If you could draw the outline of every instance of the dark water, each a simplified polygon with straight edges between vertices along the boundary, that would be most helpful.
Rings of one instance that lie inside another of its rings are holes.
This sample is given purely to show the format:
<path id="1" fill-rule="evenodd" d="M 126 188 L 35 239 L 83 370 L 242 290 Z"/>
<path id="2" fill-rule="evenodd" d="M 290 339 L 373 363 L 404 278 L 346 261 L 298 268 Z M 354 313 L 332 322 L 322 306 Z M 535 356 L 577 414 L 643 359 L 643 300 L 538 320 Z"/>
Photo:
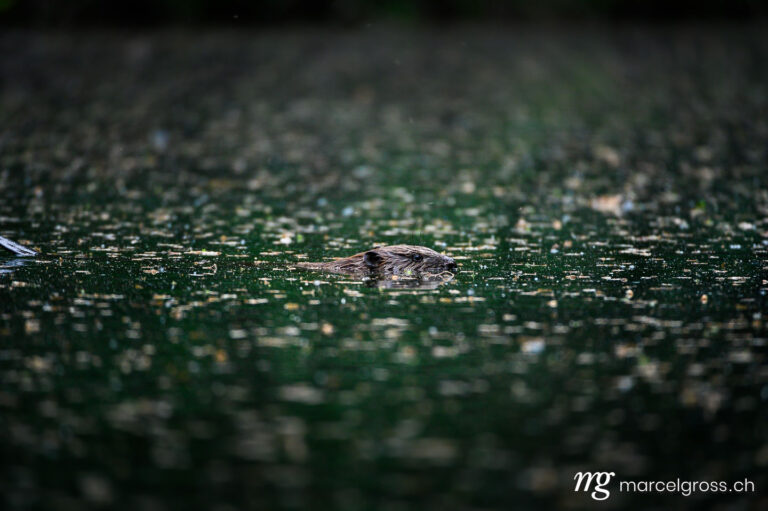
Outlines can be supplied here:
<path id="1" fill-rule="evenodd" d="M 652 32 L 642 30 L 454 29 L 450 31 L 279 32 L 260 34 L 6 34 L 0 38 L 0 233 L 42 251 L 37 259 L 0 258 L 0 484 L 6 509 L 281 509 L 402 510 L 594 508 L 599 503 L 573 489 L 576 471 L 613 471 L 623 480 L 753 481 L 752 493 L 621 494 L 614 479 L 610 499 L 598 505 L 614 509 L 765 509 L 768 463 L 766 333 L 768 42 L 757 27 L 704 27 Z M 289 263 L 348 255 L 385 242 L 426 245 L 457 258 L 461 271 L 448 283 L 420 288 L 382 287 L 347 277 L 294 271 Z"/>

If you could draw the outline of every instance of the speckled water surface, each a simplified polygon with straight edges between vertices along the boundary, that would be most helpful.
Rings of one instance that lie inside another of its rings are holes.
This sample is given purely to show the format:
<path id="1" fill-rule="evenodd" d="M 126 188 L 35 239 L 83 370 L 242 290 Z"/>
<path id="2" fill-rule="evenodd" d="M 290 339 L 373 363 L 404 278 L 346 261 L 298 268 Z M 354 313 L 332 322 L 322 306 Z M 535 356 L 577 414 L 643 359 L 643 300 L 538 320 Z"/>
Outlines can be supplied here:
<path id="1" fill-rule="evenodd" d="M 329 31 L 298 29 L 259 33 L 6 33 L 0 36 L 0 233 L 41 251 L 37 259 L 0 256 L 0 483 L 4 509 L 271 509 L 408 510 L 594 508 L 596 501 L 572 490 L 575 471 L 605 470 L 633 480 L 752 480 L 758 489 L 750 494 L 621 494 L 614 489 L 606 509 L 765 509 L 768 465 L 768 383 L 766 313 L 768 230 L 768 41 L 760 27 L 705 27 L 676 29 L 529 28 Z M 320 261 L 395 242 L 429 246 L 458 260 L 461 269 L 452 280 L 422 286 L 392 285 L 290 269 L 296 260 Z"/>

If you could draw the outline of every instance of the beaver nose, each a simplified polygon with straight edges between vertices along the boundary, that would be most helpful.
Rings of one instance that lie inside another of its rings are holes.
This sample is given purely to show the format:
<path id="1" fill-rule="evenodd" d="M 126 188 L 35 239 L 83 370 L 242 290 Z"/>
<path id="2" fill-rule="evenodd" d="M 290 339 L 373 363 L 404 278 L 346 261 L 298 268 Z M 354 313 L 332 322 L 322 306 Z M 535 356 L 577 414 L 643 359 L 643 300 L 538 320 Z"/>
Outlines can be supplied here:
<path id="1" fill-rule="evenodd" d="M 448 262 L 446 265 L 447 270 L 451 272 L 455 272 L 457 269 L 457 264 L 453 261 Z"/>

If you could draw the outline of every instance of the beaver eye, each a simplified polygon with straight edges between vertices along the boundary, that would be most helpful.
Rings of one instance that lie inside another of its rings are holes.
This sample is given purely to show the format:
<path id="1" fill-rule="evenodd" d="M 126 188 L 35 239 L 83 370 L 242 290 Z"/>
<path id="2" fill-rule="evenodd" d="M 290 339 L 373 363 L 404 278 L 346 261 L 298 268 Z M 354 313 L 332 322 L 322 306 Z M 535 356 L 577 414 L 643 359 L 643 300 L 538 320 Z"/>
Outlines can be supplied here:
<path id="1" fill-rule="evenodd" d="M 415 254 L 412 256 L 412 260 L 415 262 L 419 262 L 423 260 L 423 256 L 420 254 Z"/>

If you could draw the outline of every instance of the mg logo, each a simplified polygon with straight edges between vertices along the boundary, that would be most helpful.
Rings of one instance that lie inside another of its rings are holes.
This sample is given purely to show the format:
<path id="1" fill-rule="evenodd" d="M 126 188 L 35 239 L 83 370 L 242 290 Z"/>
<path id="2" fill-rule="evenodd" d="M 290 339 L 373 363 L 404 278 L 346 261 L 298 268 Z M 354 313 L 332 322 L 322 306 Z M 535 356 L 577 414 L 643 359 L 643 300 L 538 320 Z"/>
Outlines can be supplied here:
<path id="1" fill-rule="evenodd" d="M 593 486 L 594 489 L 591 493 L 591 497 L 595 500 L 606 500 L 610 495 L 610 491 L 604 488 L 609 484 L 611 478 L 616 474 L 613 472 L 579 472 L 575 474 L 574 479 L 576 483 L 574 491 L 581 491 L 588 492 Z M 592 484 L 594 479 L 595 483 L 594 486 Z"/>

